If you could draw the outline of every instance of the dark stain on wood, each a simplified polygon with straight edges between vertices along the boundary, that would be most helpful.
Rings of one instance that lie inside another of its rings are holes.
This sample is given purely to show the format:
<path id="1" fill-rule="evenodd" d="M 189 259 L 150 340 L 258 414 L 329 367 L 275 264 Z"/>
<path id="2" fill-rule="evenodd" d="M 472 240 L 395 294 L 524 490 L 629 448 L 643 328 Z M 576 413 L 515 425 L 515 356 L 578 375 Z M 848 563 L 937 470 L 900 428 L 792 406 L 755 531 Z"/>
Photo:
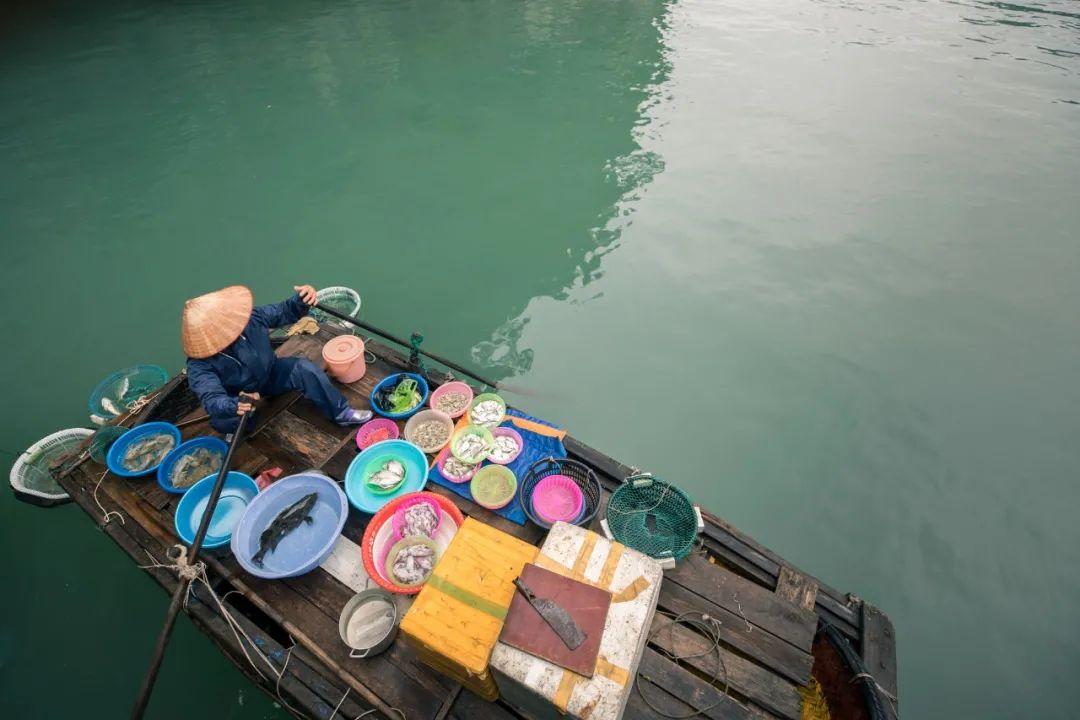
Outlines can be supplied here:
<path id="1" fill-rule="evenodd" d="M 776 592 L 778 596 L 799 607 L 812 611 L 816 603 L 818 588 L 817 582 L 790 567 L 784 566 L 780 571 Z"/>

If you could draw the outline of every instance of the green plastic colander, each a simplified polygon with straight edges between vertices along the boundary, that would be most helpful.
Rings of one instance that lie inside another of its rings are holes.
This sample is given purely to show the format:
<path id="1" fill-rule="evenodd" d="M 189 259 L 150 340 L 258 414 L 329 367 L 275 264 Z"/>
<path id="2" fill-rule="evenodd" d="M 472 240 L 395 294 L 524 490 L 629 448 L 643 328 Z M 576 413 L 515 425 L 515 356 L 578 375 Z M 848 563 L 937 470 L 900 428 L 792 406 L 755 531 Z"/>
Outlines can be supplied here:
<path id="1" fill-rule="evenodd" d="M 616 541 L 657 559 L 672 558 L 677 561 L 686 557 L 693 547 L 698 531 L 698 513 L 693 503 L 685 492 L 671 484 L 648 474 L 629 476 L 610 498 L 606 510 L 606 520 L 610 533 Z"/>

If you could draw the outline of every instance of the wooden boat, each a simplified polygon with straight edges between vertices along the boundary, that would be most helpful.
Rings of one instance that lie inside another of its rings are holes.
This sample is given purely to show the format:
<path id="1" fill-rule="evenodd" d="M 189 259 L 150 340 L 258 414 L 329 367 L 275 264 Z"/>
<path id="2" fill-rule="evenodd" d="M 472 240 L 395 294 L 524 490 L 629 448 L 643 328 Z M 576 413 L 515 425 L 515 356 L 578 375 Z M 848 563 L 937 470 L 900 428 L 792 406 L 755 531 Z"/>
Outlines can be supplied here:
<path id="1" fill-rule="evenodd" d="M 707 708 L 704 717 L 732 720 L 771 718 L 800 720 L 804 688 L 815 675 L 831 698 L 834 720 L 869 716 L 862 693 L 874 694 L 889 717 L 897 716 L 895 634 L 887 615 L 853 595 L 841 593 L 797 568 L 718 517 L 704 511 L 703 553 L 693 554 L 664 576 L 658 608 L 669 613 L 701 610 L 720 620 L 724 676 L 712 685 L 716 660 L 703 637 L 684 627 L 657 634 L 646 649 L 637 681 L 655 706 L 674 716 Z M 243 633 L 234 632 L 206 592 L 198 585 L 186 609 L 191 619 L 252 682 L 301 716 L 315 718 L 348 717 L 374 709 L 373 717 L 397 718 L 394 707 L 410 720 L 454 718 L 511 720 L 520 716 L 503 702 L 487 703 L 421 663 L 406 643 L 396 641 L 386 653 L 372 659 L 353 659 L 337 634 L 339 613 L 356 591 L 322 568 L 289 580 L 267 581 L 245 574 L 225 548 L 203 552 L 209 579 Z M 152 556 L 162 562 L 176 542 L 172 517 L 179 497 L 144 479 L 128 480 L 111 475 L 102 466 L 87 461 L 60 480 L 75 502 L 141 567 Z M 327 422 L 310 402 L 294 393 L 274 398 L 258 413 L 256 427 L 236 453 L 234 468 L 253 476 L 265 468 L 281 467 L 286 475 L 313 467 L 340 481 L 357 451 L 352 430 Z M 141 412 L 136 422 L 163 420 L 181 424 L 185 439 L 212 433 L 181 372 Z M 371 389 L 384 377 L 409 366 L 405 357 L 388 345 L 368 339 L 367 347 L 376 357 L 361 380 L 342 389 L 356 407 L 366 407 Z M 571 457 L 591 466 L 603 483 L 606 498 L 632 470 L 568 434 L 564 443 Z M 536 545 L 546 532 L 533 524 L 518 525 L 431 483 L 427 489 L 450 498 L 462 512 Z M 320 364 L 322 344 L 343 330 L 323 325 L 317 334 L 292 336 L 277 348 L 279 356 L 305 356 Z M 864 665 L 863 676 L 835 661 L 825 643 L 815 640 L 820 623 L 828 623 Z M 627 720 L 660 717 L 634 691 L 625 711 Z M 145 570 L 170 594 L 178 581 L 175 572 L 160 567 Z M 342 535 L 359 544 L 366 519 L 353 511 Z M 250 641 L 270 661 L 273 671 L 255 657 Z M 677 663 L 670 654 L 698 656 Z"/>

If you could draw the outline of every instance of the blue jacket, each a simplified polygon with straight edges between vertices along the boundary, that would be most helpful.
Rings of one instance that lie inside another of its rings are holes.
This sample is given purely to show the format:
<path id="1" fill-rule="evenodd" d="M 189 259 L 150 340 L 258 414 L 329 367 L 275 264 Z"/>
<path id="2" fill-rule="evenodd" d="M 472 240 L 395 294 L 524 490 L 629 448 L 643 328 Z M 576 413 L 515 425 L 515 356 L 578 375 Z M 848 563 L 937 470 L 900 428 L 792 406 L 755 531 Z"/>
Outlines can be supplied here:
<path id="1" fill-rule="evenodd" d="M 258 392 L 264 387 L 276 357 L 270 342 L 269 330 L 293 324 L 308 313 L 309 309 L 297 294 L 284 302 L 253 308 L 250 320 L 239 338 L 223 351 L 206 359 L 187 359 L 187 375 L 190 388 L 197 395 L 208 414 L 213 417 L 228 418 L 236 416 L 239 391 Z"/>

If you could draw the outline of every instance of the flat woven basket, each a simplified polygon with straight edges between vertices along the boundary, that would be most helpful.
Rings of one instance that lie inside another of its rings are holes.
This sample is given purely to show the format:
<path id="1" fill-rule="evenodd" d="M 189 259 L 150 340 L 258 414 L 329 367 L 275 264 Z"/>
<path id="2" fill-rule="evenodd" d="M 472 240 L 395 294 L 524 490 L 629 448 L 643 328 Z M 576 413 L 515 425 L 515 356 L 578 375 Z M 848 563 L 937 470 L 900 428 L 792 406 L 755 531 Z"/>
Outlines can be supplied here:
<path id="1" fill-rule="evenodd" d="M 691 500 L 682 490 L 658 478 L 645 474 L 628 477 L 610 498 L 606 510 L 606 521 L 614 540 L 657 559 L 673 558 L 677 561 L 686 557 L 693 547 L 698 531 L 698 514 Z"/>

